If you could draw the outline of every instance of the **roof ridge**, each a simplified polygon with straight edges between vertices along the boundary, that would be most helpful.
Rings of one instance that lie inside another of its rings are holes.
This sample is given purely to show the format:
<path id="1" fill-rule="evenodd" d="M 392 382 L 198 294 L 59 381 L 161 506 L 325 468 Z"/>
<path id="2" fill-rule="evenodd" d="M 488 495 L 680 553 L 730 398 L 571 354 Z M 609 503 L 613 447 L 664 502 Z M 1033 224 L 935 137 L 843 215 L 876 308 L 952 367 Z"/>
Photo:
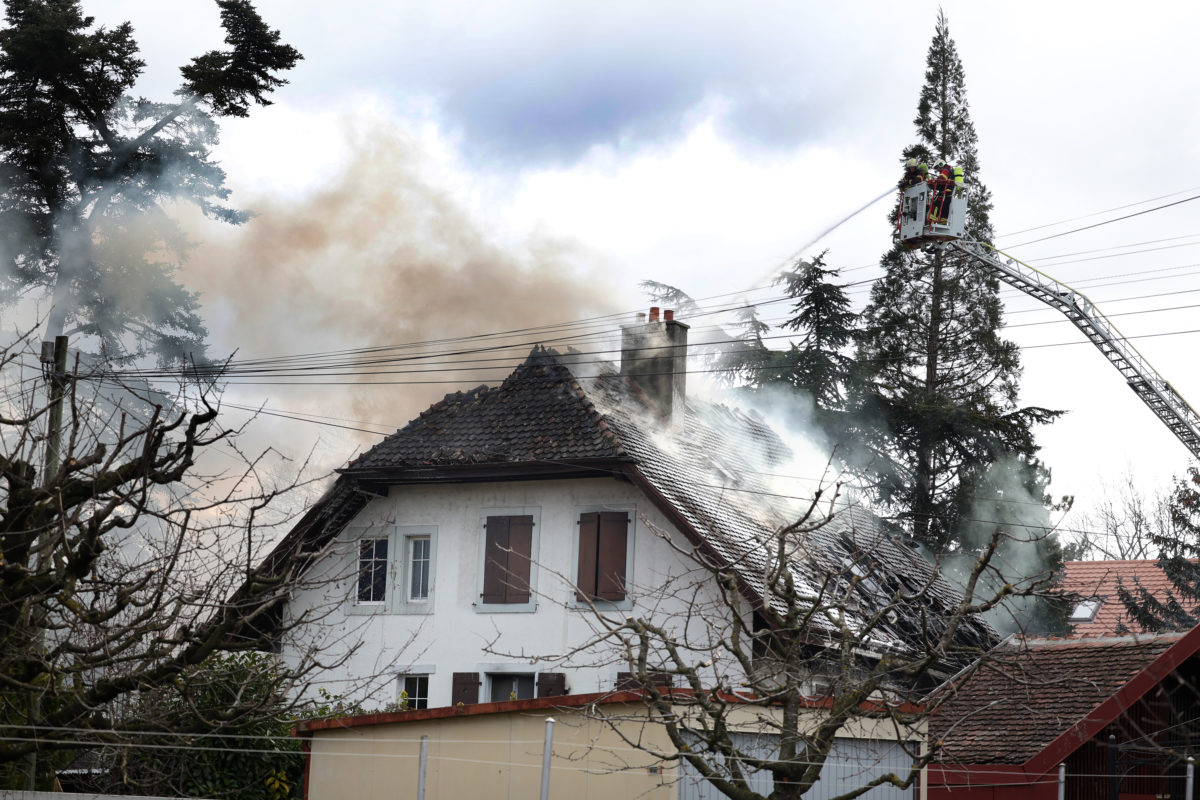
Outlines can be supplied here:
<path id="1" fill-rule="evenodd" d="M 608 440 L 616 453 L 620 456 L 628 456 L 629 452 L 617 433 L 609 423 L 606 416 L 598 409 L 581 382 L 571 369 L 569 365 L 562 360 L 562 354 L 554 348 L 536 344 L 523 364 L 557 367 L 566 374 L 569 388 L 582 405 L 589 417 L 596 425 L 602 437 Z M 509 377 L 516 375 L 516 370 Z"/>

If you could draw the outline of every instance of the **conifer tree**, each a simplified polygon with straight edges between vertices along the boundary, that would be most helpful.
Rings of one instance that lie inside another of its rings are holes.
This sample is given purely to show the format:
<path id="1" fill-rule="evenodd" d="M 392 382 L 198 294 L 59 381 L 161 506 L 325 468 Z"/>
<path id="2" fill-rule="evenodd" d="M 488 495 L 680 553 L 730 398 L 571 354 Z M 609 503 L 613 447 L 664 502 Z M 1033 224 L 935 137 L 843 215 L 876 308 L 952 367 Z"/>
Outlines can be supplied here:
<path id="1" fill-rule="evenodd" d="M 112 356 L 152 354 L 165 362 L 202 354 L 206 332 L 198 314 L 197 296 L 179 284 L 174 273 L 187 241 L 164 212 L 163 204 L 180 200 L 194 204 L 208 217 L 237 224 L 248 215 L 228 206 L 224 172 L 212 156 L 219 116 L 244 117 L 253 105 L 269 105 L 268 94 L 285 82 L 280 76 L 302 56 L 262 20 L 250 0 L 217 0 L 227 48 L 202 54 L 181 67 L 182 84 L 170 102 L 154 102 L 131 94 L 144 66 L 129 22 L 108 29 L 84 14 L 79 0 L 5 0 L 5 27 L 0 30 L 0 304 L 45 293 L 51 299 L 45 339 L 65 332 L 91 338 L 86 346 Z"/>
<path id="2" fill-rule="evenodd" d="M 856 335 L 856 314 L 850 310 L 850 302 L 842 286 L 833 282 L 839 274 L 839 270 L 826 268 L 824 252 L 809 261 L 798 260 L 792 269 L 782 274 L 776 282 L 784 285 L 787 296 L 794 299 L 791 318 L 783 323 L 782 327 L 801 334 L 800 342 L 792 347 L 795 380 L 797 387 L 809 393 L 814 399 L 817 408 L 826 411 L 845 411 L 847 391 L 853 372 L 853 360 L 848 350 Z"/>
<path id="3" fill-rule="evenodd" d="M 1122 581 L 1117 590 L 1118 598 L 1125 606 L 1130 619 L 1143 630 L 1154 632 L 1191 629 L 1200 623 L 1200 468 L 1192 466 L 1185 478 L 1177 478 L 1170 497 L 1168 525 L 1150 533 L 1150 542 L 1158 551 L 1157 563 L 1171 584 L 1166 587 L 1145 587 L 1136 580 Z"/>
<path id="4" fill-rule="evenodd" d="M 974 495 L 988 496 L 989 466 L 1002 458 L 1024 464 L 1032 476 L 1039 474 L 1032 425 L 1053 420 L 1059 412 L 1016 406 L 1021 363 L 1017 346 L 1001 337 L 1002 313 L 997 282 L 964 257 L 935 249 L 909 250 L 896 246 L 881 259 L 886 274 L 874 284 L 865 314 L 858 353 L 864 385 L 857 402 L 874 416 L 875 434 L 865 438 L 875 448 L 882 478 L 876 487 L 882 499 L 892 505 L 916 538 L 940 552 L 962 548 L 961 523 Z M 944 15 L 939 13 L 915 120 L 917 141 L 903 150 L 902 160 L 913 156 L 930 161 L 939 158 L 963 168 L 971 191 L 966 231 L 969 238 L 985 242 L 992 238 L 990 193 L 979 177 L 977 137 L 968 109 L 963 68 Z"/>

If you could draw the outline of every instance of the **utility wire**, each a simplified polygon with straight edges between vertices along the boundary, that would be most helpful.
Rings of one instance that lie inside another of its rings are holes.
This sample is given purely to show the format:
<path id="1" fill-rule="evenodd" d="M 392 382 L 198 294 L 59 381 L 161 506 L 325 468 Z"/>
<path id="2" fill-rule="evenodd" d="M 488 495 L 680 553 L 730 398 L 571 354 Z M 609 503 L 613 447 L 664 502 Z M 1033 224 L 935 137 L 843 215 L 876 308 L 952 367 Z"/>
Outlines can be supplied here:
<path id="1" fill-rule="evenodd" d="M 1157 211 L 1200 199 L 1200 193 L 1181 200 L 1111 219 L 1063 232 L 1020 243 L 1016 245 L 1007 245 L 1004 249 L 1009 250 L 1065 236 L 1099 227 Z"/>

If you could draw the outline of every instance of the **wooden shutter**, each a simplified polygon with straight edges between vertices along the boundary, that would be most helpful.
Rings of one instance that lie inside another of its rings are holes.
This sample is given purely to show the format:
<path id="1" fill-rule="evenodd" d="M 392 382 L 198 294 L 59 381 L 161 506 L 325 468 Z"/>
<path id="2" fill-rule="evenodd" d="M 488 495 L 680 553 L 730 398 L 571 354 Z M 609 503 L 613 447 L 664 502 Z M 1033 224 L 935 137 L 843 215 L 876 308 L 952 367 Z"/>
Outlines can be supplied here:
<path id="1" fill-rule="evenodd" d="M 580 514 L 579 524 L 577 586 L 576 598 L 581 601 L 594 599 L 596 594 L 596 566 L 597 546 L 599 534 L 599 514 L 594 512 Z"/>
<path id="2" fill-rule="evenodd" d="M 508 517 L 509 524 L 507 570 L 505 576 L 505 603 L 527 603 L 530 598 L 530 571 L 533 523 L 533 517 L 529 515 Z"/>
<path id="3" fill-rule="evenodd" d="M 616 687 L 616 691 L 629 691 L 641 689 L 642 685 L 638 681 L 634 679 L 633 673 L 627 672 L 617 672 Z M 646 676 L 650 683 L 658 687 L 671 687 L 673 684 L 673 677 L 671 673 L 663 672 L 650 672 Z"/>
<path id="4" fill-rule="evenodd" d="M 485 557 L 482 602 L 498 604 L 511 603 L 527 603 L 530 598 L 530 571 L 532 544 L 533 516 L 529 515 L 519 516 L 490 516 L 485 519 Z"/>
<path id="5" fill-rule="evenodd" d="M 566 687 L 566 677 L 564 673 L 550 673 L 544 672 L 537 675 L 537 697 L 545 697 L 562 696 L 567 694 Z"/>
<path id="6" fill-rule="evenodd" d="M 629 518 L 626 512 L 605 512 L 600 514 L 597 553 L 595 598 L 599 600 L 618 601 L 625 599 L 625 590 L 627 554 L 627 541 Z"/>
<path id="7" fill-rule="evenodd" d="M 475 672 L 453 672 L 452 677 L 452 693 L 451 704 L 456 706 L 460 703 L 467 704 L 475 704 L 479 702 L 479 674 Z"/>
<path id="8" fill-rule="evenodd" d="M 488 516 L 485 525 L 485 558 L 482 603 L 504 603 L 505 601 L 509 539 L 509 516 Z"/>

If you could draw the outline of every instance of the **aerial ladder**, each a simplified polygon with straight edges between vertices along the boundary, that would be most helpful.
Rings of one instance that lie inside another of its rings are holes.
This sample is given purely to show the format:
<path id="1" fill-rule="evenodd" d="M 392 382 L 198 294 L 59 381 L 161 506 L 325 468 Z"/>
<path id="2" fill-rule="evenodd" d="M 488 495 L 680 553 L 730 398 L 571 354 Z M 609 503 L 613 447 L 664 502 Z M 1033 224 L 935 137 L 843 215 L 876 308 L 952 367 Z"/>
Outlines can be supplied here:
<path id="1" fill-rule="evenodd" d="M 1040 271 L 1002 253 L 989 245 L 971 240 L 965 233 L 969 187 L 944 179 L 921 180 L 901 191 L 895 239 L 903 246 L 913 248 L 927 246 L 944 251 L 956 251 L 976 262 L 990 275 L 1060 311 L 1089 339 L 1121 374 L 1127 384 L 1196 458 L 1200 459 L 1200 416 L 1129 342 L 1086 296 Z"/>

